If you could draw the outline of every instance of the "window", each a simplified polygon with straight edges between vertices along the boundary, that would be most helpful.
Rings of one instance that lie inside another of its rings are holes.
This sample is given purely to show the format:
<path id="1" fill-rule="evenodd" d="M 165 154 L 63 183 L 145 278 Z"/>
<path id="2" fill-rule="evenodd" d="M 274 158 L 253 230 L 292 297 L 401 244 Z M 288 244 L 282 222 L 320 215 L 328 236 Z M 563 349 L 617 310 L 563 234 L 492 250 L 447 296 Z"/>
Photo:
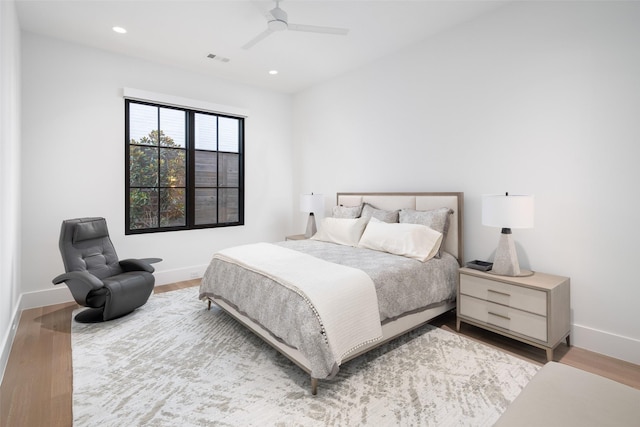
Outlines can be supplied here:
<path id="1" fill-rule="evenodd" d="M 243 166 L 244 122 L 243 118 L 173 107 L 125 99 L 126 181 L 126 234 L 153 232 L 240 225 L 244 225 L 244 183 Z"/>

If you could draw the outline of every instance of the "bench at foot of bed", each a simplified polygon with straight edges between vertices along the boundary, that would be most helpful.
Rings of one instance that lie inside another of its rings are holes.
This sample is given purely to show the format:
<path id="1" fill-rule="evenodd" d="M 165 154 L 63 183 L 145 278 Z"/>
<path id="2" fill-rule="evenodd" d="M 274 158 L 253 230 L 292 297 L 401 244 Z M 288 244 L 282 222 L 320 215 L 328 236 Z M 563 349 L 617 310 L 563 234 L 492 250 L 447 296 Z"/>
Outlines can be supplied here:
<path id="1" fill-rule="evenodd" d="M 549 362 L 536 374 L 497 422 L 495 426 L 515 426 L 519 427 L 536 426 L 560 426 L 564 427 L 575 426 L 583 427 L 588 426 L 638 426 L 640 418 L 640 390 L 576 368 L 555 362 Z"/>

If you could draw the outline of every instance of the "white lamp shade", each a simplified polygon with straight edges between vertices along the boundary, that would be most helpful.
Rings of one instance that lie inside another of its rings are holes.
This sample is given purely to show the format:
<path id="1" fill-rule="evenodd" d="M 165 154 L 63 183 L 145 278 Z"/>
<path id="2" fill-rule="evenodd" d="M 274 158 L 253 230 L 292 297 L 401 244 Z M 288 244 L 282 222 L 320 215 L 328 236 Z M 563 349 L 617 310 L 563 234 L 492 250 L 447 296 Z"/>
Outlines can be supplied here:
<path id="1" fill-rule="evenodd" d="M 318 213 L 324 211 L 324 198 L 322 194 L 304 194 L 300 196 L 300 211 L 310 213 Z"/>
<path id="2" fill-rule="evenodd" d="M 482 224 L 486 226 L 505 228 L 532 228 L 534 225 L 534 196 L 530 195 L 483 195 L 482 200 Z"/>

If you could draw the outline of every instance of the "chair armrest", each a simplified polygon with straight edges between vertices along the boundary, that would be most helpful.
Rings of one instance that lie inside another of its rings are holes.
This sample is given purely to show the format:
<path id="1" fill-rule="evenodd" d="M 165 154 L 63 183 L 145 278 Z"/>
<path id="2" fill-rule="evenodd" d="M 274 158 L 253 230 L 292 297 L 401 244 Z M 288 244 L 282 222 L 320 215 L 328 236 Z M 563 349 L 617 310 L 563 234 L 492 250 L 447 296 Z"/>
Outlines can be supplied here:
<path id="1" fill-rule="evenodd" d="M 104 285 L 102 281 L 95 276 L 85 271 L 74 271 L 59 275 L 52 280 L 54 285 L 73 280 L 79 281 L 83 283 L 87 286 L 87 292 L 97 289 L 102 288 Z"/>
<path id="2" fill-rule="evenodd" d="M 144 271 L 152 273 L 156 270 L 154 268 L 147 259 L 126 259 L 124 260 L 120 260 L 119 263 L 121 267 L 124 271 Z"/>
<path id="3" fill-rule="evenodd" d="M 92 291 L 103 288 L 104 284 L 100 279 L 86 271 L 74 271 L 59 275 L 52 280 L 53 284 L 56 285 L 65 282 L 76 302 L 81 305 L 86 306 L 86 299 L 88 294 Z"/>

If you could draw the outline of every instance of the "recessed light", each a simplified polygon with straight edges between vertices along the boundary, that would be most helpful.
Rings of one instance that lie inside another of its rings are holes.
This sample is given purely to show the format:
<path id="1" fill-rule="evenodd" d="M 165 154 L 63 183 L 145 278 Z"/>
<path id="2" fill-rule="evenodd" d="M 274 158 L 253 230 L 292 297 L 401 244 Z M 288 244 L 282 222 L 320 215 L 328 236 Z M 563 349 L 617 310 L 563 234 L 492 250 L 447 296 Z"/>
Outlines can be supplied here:
<path id="1" fill-rule="evenodd" d="M 274 75 L 278 74 L 278 71 L 276 70 L 270 70 L 269 73 L 270 75 Z"/>
<path id="2" fill-rule="evenodd" d="M 113 26 L 115 27 L 112 27 L 112 30 L 117 33 L 122 34 L 128 33 L 127 32 L 127 30 L 125 28 L 117 26 Z"/>

